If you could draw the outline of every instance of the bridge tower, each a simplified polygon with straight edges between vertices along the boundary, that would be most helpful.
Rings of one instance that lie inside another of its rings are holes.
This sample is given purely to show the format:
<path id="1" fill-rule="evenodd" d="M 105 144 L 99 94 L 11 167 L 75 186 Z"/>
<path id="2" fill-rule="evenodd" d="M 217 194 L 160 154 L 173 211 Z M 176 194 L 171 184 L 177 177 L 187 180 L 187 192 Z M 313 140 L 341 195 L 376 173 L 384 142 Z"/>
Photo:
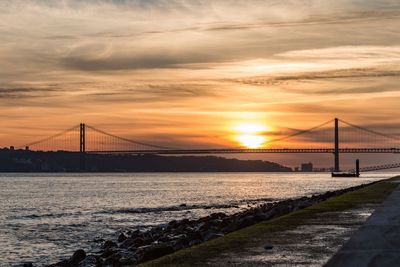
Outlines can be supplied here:
<path id="1" fill-rule="evenodd" d="M 340 172 L 340 168 L 339 153 L 339 119 L 337 118 L 335 118 L 335 127 L 334 132 L 335 130 L 334 148 L 334 171 L 336 172 Z"/>
<path id="2" fill-rule="evenodd" d="M 86 152 L 85 135 L 85 125 L 84 123 L 80 123 L 80 171 L 85 171 L 86 169 Z"/>

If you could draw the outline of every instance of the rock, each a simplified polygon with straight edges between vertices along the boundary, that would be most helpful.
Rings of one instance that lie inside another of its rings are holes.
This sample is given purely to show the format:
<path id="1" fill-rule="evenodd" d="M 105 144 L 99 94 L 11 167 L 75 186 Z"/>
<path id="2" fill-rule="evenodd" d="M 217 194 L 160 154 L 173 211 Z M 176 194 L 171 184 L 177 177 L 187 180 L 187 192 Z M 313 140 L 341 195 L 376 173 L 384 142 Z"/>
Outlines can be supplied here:
<path id="1" fill-rule="evenodd" d="M 70 266 L 78 266 L 78 264 L 86 258 L 86 254 L 84 250 L 80 249 L 76 251 L 75 251 L 71 257 L 68 262 L 69 262 Z"/>
<path id="2" fill-rule="evenodd" d="M 187 207 L 187 204 L 185 203 L 181 204 L 180 203 L 180 207 Z"/>
<path id="3" fill-rule="evenodd" d="M 181 234 L 173 236 L 172 236 L 168 239 L 173 240 L 182 240 L 187 238 L 187 235 L 185 234 Z"/>
<path id="4" fill-rule="evenodd" d="M 185 248 L 189 246 L 189 244 L 188 240 L 178 240 L 173 242 L 174 245 L 173 246 L 174 251 L 177 251 L 181 249 Z"/>
<path id="5" fill-rule="evenodd" d="M 121 266 L 132 265 L 136 264 L 138 261 L 136 257 L 131 257 L 129 258 L 124 258 L 119 260 L 121 261 L 119 261 L 121 265 Z"/>
<path id="6" fill-rule="evenodd" d="M 175 220 L 173 220 L 168 223 L 169 226 L 173 226 L 177 224 L 177 221 Z"/>
<path id="7" fill-rule="evenodd" d="M 26 263 L 25 263 L 21 266 L 24 267 L 33 267 L 33 264 L 30 262 Z"/>
<path id="8" fill-rule="evenodd" d="M 204 222 L 198 229 L 201 231 L 205 231 L 209 229 L 211 229 L 209 228 L 213 225 L 213 221 L 211 220 Z"/>
<path id="9" fill-rule="evenodd" d="M 121 265 L 119 261 L 119 258 L 115 257 L 114 256 L 113 254 L 112 256 L 111 256 L 104 260 L 103 265 L 101 265 L 105 267 L 109 267 L 120 266 Z"/>
<path id="10" fill-rule="evenodd" d="M 272 250 L 273 248 L 273 246 L 268 244 L 264 246 L 264 249 L 267 250 Z"/>
<path id="11" fill-rule="evenodd" d="M 202 238 L 200 232 L 196 231 L 193 232 L 190 232 L 192 233 L 188 234 L 188 240 L 202 239 L 200 238 Z"/>
<path id="12" fill-rule="evenodd" d="M 224 234 L 220 232 L 216 232 L 211 231 L 204 233 L 202 236 L 203 241 L 207 241 L 213 239 L 224 236 Z"/>
<path id="13" fill-rule="evenodd" d="M 210 217 L 214 219 L 221 219 L 227 216 L 225 213 L 219 212 L 218 213 L 214 213 L 210 214 Z"/>
<path id="14" fill-rule="evenodd" d="M 305 199 L 307 200 L 303 200 L 298 203 L 297 207 L 300 209 L 301 209 L 311 206 L 313 203 L 313 201 L 309 199 Z"/>
<path id="15" fill-rule="evenodd" d="M 100 257 L 105 258 L 107 258 L 113 254 L 117 252 L 117 251 L 114 250 L 110 248 L 105 250 L 104 250 L 100 256 Z"/>
<path id="16" fill-rule="evenodd" d="M 131 265 L 137 263 L 138 259 L 138 256 L 136 251 L 122 251 L 118 253 L 121 257 L 119 260 L 119 263 L 122 265 L 120 266 Z"/>
<path id="17" fill-rule="evenodd" d="M 104 242 L 104 239 L 100 237 L 101 238 L 98 237 L 94 239 L 93 242 L 97 243 L 101 243 Z"/>
<path id="18" fill-rule="evenodd" d="M 231 223 L 231 219 L 229 218 L 226 218 L 222 219 L 222 220 L 220 224 L 219 223 L 220 228 L 223 228 L 227 226 Z"/>
<path id="19" fill-rule="evenodd" d="M 97 258 L 95 256 L 91 255 L 92 256 L 87 256 L 84 260 L 80 262 L 78 266 L 81 267 L 96 267 L 98 262 Z"/>
<path id="20" fill-rule="evenodd" d="M 255 213 L 254 217 L 255 221 L 259 222 L 269 219 L 269 216 L 268 216 L 264 213 L 260 211 L 256 212 L 258 213 Z"/>
<path id="21" fill-rule="evenodd" d="M 148 238 L 142 239 L 140 245 L 151 245 L 149 244 L 153 243 L 153 239 L 149 237 Z"/>
<path id="22" fill-rule="evenodd" d="M 199 239 L 194 239 L 190 241 L 189 242 L 189 247 L 192 246 L 202 243 L 203 242 Z"/>
<path id="23" fill-rule="evenodd" d="M 140 235 L 141 233 L 141 231 L 139 230 L 132 231 L 130 230 L 126 233 L 131 237 L 136 237 Z"/>
<path id="24" fill-rule="evenodd" d="M 238 230 L 240 228 L 239 225 L 239 220 L 234 220 L 231 222 L 225 227 L 220 230 L 224 233 L 228 233 Z"/>
<path id="25" fill-rule="evenodd" d="M 201 229 L 205 224 L 205 222 L 201 222 L 197 223 L 194 227 L 194 230 L 197 231 Z"/>
<path id="26" fill-rule="evenodd" d="M 123 233 L 121 233 L 118 238 L 118 242 L 120 243 L 126 240 L 127 238 L 127 236 Z"/>
<path id="27" fill-rule="evenodd" d="M 49 265 L 48 267 L 69 267 L 71 266 L 68 260 L 63 260 L 59 262 L 54 264 Z"/>
<path id="28" fill-rule="evenodd" d="M 102 247 L 104 248 L 102 249 L 105 249 L 114 248 L 118 246 L 116 243 L 110 240 L 106 240 L 108 241 L 105 241 Z"/>
<path id="29" fill-rule="evenodd" d="M 159 245 L 151 247 L 143 252 L 143 253 L 140 258 L 140 262 L 143 262 L 155 259 L 174 252 L 174 251 L 173 247 L 167 244 L 161 244 L 163 245 Z"/>
<path id="30" fill-rule="evenodd" d="M 120 259 L 124 260 L 123 258 L 128 256 L 128 253 L 132 253 L 134 252 L 124 251 L 120 251 L 116 253 L 111 255 L 105 259 L 102 266 L 106 266 L 113 267 L 120 266 L 122 265 L 120 261 L 122 260 Z"/>
<path id="31" fill-rule="evenodd" d="M 141 238 L 130 238 L 126 239 L 121 245 L 120 243 L 120 248 L 128 248 L 135 245 L 141 244 L 143 241 L 143 239 Z"/>
<path id="32" fill-rule="evenodd" d="M 239 224 L 239 228 L 244 228 L 254 224 L 255 222 L 254 216 L 247 216 L 241 219 Z"/>
<path id="33" fill-rule="evenodd" d="M 190 225 L 192 222 L 188 219 L 184 219 L 180 221 L 181 224 L 186 225 Z"/>

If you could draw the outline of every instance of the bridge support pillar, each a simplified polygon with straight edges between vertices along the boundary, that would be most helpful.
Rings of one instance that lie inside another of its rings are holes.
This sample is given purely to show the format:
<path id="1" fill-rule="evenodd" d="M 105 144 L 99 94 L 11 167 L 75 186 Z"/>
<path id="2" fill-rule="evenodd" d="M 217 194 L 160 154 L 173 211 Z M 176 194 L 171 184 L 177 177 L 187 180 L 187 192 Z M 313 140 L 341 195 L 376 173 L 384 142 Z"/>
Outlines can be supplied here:
<path id="1" fill-rule="evenodd" d="M 335 127 L 334 132 L 335 136 L 334 145 L 334 171 L 336 172 L 340 172 L 340 168 L 339 153 L 339 119 L 337 118 L 335 118 Z"/>
<path id="2" fill-rule="evenodd" d="M 85 125 L 86 124 L 82 123 L 80 125 L 80 171 L 85 171 L 86 169 L 86 153 L 85 148 L 86 150 L 85 137 Z"/>

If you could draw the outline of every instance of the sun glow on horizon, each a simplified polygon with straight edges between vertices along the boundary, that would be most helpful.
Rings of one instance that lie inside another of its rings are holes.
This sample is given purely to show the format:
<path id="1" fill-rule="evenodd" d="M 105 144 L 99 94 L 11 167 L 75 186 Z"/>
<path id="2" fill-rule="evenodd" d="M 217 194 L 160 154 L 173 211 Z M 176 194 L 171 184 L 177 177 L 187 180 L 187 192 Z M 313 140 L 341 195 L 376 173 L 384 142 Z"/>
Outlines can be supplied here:
<path id="1" fill-rule="evenodd" d="M 234 128 L 237 133 L 236 139 L 244 147 L 253 149 L 260 148 L 264 145 L 267 140 L 266 136 L 262 133 L 270 129 L 266 125 L 258 123 L 241 123 L 237 125 Z"/>

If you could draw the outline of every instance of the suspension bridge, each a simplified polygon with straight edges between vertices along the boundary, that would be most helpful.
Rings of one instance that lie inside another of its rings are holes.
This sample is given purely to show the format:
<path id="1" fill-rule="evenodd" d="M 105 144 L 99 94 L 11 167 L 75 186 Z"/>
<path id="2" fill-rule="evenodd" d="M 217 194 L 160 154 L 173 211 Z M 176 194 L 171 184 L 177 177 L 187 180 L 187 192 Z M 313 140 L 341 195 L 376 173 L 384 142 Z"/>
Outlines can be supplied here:
<path id="1" fill-rule="evenodd" d="M 253 149 L 240 147 L 226 148 L 181 148 L 165 146 L 166 141 L 159 144 L 149 142 L 134 140 L 116 135 L 102 130 L 84 123 L 77 125 L 45 138 L 31 142 L 19 147 L 34 151 L 56 151 L 79 152 L 81 156 L 81 168 L 85 169 L 85 154 L 157 154 L 164 155 L 231 154 L 254 153 L 325 153 L 334 155 L 334 171 L 340 171 L 340 153 L 389 153 L 393 154 L 400 153 L 400 136 L 383 133 L 336 118 L 311 128 L 303 130 L 289 129 L 287 134 L 270 140 L 266 143 L 267 148 L 261 148 Z M 384 165 L 372 166 L 361 168 L 361 171 L 370 171 L 400 167 L 400 163 L 393 163 Z"/>

